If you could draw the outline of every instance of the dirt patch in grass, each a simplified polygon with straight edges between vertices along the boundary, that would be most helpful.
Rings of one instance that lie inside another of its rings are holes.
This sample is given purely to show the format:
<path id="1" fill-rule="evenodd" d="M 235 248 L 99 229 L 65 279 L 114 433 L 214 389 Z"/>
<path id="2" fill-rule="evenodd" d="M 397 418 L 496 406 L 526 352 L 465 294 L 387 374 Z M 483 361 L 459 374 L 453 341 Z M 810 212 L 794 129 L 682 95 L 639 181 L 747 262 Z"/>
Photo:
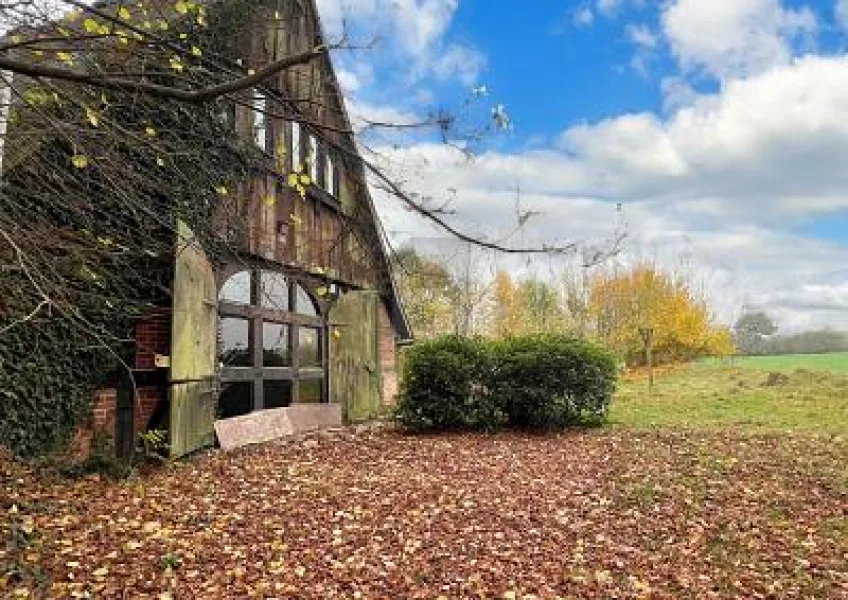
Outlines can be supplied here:
<path id="1" fill-rule="evenodd" d="M 412 437 L 377 432 L 279 442 L 233 454 L 214 453 L 139 480 L 113 484 L 87 479 L 74 482 L 41 480 L 15 466 L 0 467 L 4 533 L 9 541 L 0 554 L 0 595 L 27 592 L 31 597 L 154 598 L 543 598 L 848 597 L 848 541 L 843 534 L 848 500 L 841 481 L 848 454 L 846 443 L 798 436 L 753 436 L 730 433 L 641 432 L 618 430 L 546 436 L 525 435 Z"/>

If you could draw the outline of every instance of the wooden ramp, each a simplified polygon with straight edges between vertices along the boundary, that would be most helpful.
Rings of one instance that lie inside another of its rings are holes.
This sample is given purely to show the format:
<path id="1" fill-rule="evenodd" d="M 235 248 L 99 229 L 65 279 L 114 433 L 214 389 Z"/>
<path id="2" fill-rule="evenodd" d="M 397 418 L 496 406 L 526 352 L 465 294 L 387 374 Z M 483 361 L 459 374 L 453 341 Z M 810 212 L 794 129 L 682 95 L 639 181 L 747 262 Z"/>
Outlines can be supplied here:
<path id="1" fill-rule="evenodd" d="M 342 425 L 342 412 L 339 404 L 316 404 L 314 405 L 298 405 L 285 408 L 258 411 L 242 416 L 216 421 L 214 428 L 222 450 L 228 451 L 248 445 L 263 443 L 284 437 L 317 430 L 339 427 Z"/>

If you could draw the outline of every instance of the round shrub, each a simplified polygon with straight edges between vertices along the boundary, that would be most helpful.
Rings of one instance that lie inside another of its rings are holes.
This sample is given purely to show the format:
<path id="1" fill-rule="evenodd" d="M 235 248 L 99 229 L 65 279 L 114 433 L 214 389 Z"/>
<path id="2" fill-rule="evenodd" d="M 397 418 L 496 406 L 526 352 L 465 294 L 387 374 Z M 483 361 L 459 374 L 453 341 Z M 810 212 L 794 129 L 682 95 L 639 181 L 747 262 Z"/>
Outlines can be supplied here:
<path id="1" fill-rule="evenodd" d="M 405 352 L 400 398 L 395 411 L 396 419 L 405 429 L 418 432 L 469 429 L 493 429 L 503 425 L 505 414 L 490 402 L 490 398 L 482 384 L 491 368 L 486 345 L 480 338 L 466 338 L 458 336 L 449 336 L 438 340 L 419 342 Z"/>
<path id="2" fill-rule="evenodd" d="M 592 425 L 601 423 L 605 417 L 615 389 L 617 372 L 615 359 L 612 354 L 591 343 L 557 334 L 545 334 L 508 339 L 491 343 L 493 367 L 487 387 L 492 395 L 500 399 L 511 425 L 524 428 L 552 430 L 578 425 Z"/>

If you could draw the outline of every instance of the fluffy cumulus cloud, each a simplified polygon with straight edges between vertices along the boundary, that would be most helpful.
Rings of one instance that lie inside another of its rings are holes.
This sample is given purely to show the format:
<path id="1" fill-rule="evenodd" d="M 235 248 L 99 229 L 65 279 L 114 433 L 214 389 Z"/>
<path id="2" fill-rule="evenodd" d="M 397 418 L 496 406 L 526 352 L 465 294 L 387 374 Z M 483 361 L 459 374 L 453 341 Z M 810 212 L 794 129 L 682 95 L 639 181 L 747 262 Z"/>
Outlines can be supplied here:
<path id="1" fill-rule="evenodd" d="M 672 268 L 688 268 L 706 288 L 720 317 L 730 323 L 745 304 L 771 310 L 787 331 L 829 325 L 848 330 L 848 245 L 800 233 L 813 220 L 848 214 L 848 56 L 837 52 L 814 53 L 817 31 L 831 26 L 818 23 L 811 9 L 777 0 L 670 0 L 655 5 L 636 0 L 598 0 L 580 4 L 573 17 L 575 26 L 589 27 L 596 15 L 619 20 L 622 33 L 638 56 L 667 66 L 654 81 L 665 100 L 664 111 L 625 112 L 592 122 L 574 124 L 525 150 L 488 150 L 471 159 L 455 147 L 417 141 L 381 148 L 386 168 L 411 189 L 441 206 L 448 200 L 453 224 L 473 234 L 514 244 L 551 244 L 581 241 L 601 246 L 624 227 L 628 233 L 625 257 L 654 259 Z M 325 20 L 338 26 L 346 20 L 376 29 L 415 80 L 431 83 L 448 79 L 461 86 L 473 85 L 487 58 L 477 47 L 457 44 L 448 34 L 459 0 L 319 0 Z M 385 86 L 386 78 L 379 62 L 342 61 L 341 82 L 352 97 L 351 111 L 379 121 L 408 122 L 416 118 L 409 105 L 373 101 L 368 92 Z M 394 242 L 445 235 L 376 191 L 379 208 Z M 848 0 L 835 0 L 831 19 L 848 29 Z M 542 213 L 516 234 L 516 219 L 524 210 Z M 429 84 L 403 97 L 435 97 Z M 703 92 L 705 80 L 716 84 L 710 93 Z"/>
<path id="2" fill-rule="evenodd" d="M 581 240 L 596 242 L 611 238 L 620 225 L 616 205 L 622 204 L 630 238 L 628 253 L 659 259 L 672 266 L 684 255 L 692 255 L 692 270 L 709 277 L 711 294 L 721 317 L 730 322 L 743 304 L 761 305 L 773 311 L 788 329 L 829 324 L 848 329 L 848 272 L 844 272 L 848 247 L 791 233 L 794 226 L 818 214 L 824 216 L 848 210 L 848 173 L 841 165 L 848 164 L 848 58 L 809 56 L 758 75 L 730 81 L 720 93 L 699 96 L 663 119 L 651 113 L 626 114 L 592 124 L 572 126 L 561 134 L 558 146 L 519 153 L 488 152 L 470 160 L 458 151 L 436 144 L 391 150 L 395 165 L 402 165 L 402 176 L 423 193 L 443 201 L 447 189 L 457 190 L 455 221 L 476 234 L 496 239 L 514 229 L 516 190 L 520 189 L 523 209 L 542 212 L 520 235 L 524 243 L 548 243 Z M 385 203 L 387 226 L 399 237 L 424 237 L 438 234 L 396 206 Z"/>
<path id="3" fill-rule="evenodd" d="M 742 76 L 763 71 L 775 65 L 784 64 L 791 58 L 793 45 L 800 38 L 811 35 L 817 28 L 815 15 L 810 8 L 790 9 L 782 6 L 778 0 L 713 0 L 706 2 L 699 0 L 674 0 L 666 5 L 662 18 L 665 33 L 674 53 L 685 69 L 701 69 L 719 78 Z"/>
<path id="4" fill-rule="evenodd" d="M 472 47 L 444 40 L 458 6 L 459 0 L 318 0 L 318 8 L 326 30 L 332 35 L 339 36 L 344 32 L 364 40 L 376 40 L 375 48 L 370 56 L 359 52 L 355 61 L 365 60 L 378 63 L 387 57 L 395 58 L 395 65 L 402 63 L 408 65 L 408 73 L 418 79 L 433 75 L 443 79 L 456 78 L 464 83 L 474 82 L 485 64 L 485 59 L 481 53 Z"/>

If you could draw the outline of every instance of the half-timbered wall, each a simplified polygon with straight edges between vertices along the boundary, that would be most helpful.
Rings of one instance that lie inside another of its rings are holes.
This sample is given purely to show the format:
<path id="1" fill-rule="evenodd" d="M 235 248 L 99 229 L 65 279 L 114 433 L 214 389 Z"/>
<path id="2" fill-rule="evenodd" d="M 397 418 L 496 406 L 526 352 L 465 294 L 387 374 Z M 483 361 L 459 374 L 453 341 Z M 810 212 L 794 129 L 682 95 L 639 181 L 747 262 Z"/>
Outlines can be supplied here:
<path id="1" fill-rule="evenodd" d="M 382 261 L 377 233 L 349 128 L 328 56 L 323 56 L 307 63 L 288 69 L 260 88 L 243 93 L 235 111 L 237 133 L 243 140 L 252 140 L 265 155 L 266 173 L 259 172 L 242 186 L 228 212 L 229 216 L 243 221 L 247 234 L 241 249 L 253 255 L 354 287 L 378 287 Z M 244 52 L 248 64 L 257 66 L 315 47 L 319 40 L 311 3 L 297 0 L 275 0 L 259 13 Z M 310 180 L 303 190 L 295 190 L 288 179 L 292 172 L 308 175 Z"/>

